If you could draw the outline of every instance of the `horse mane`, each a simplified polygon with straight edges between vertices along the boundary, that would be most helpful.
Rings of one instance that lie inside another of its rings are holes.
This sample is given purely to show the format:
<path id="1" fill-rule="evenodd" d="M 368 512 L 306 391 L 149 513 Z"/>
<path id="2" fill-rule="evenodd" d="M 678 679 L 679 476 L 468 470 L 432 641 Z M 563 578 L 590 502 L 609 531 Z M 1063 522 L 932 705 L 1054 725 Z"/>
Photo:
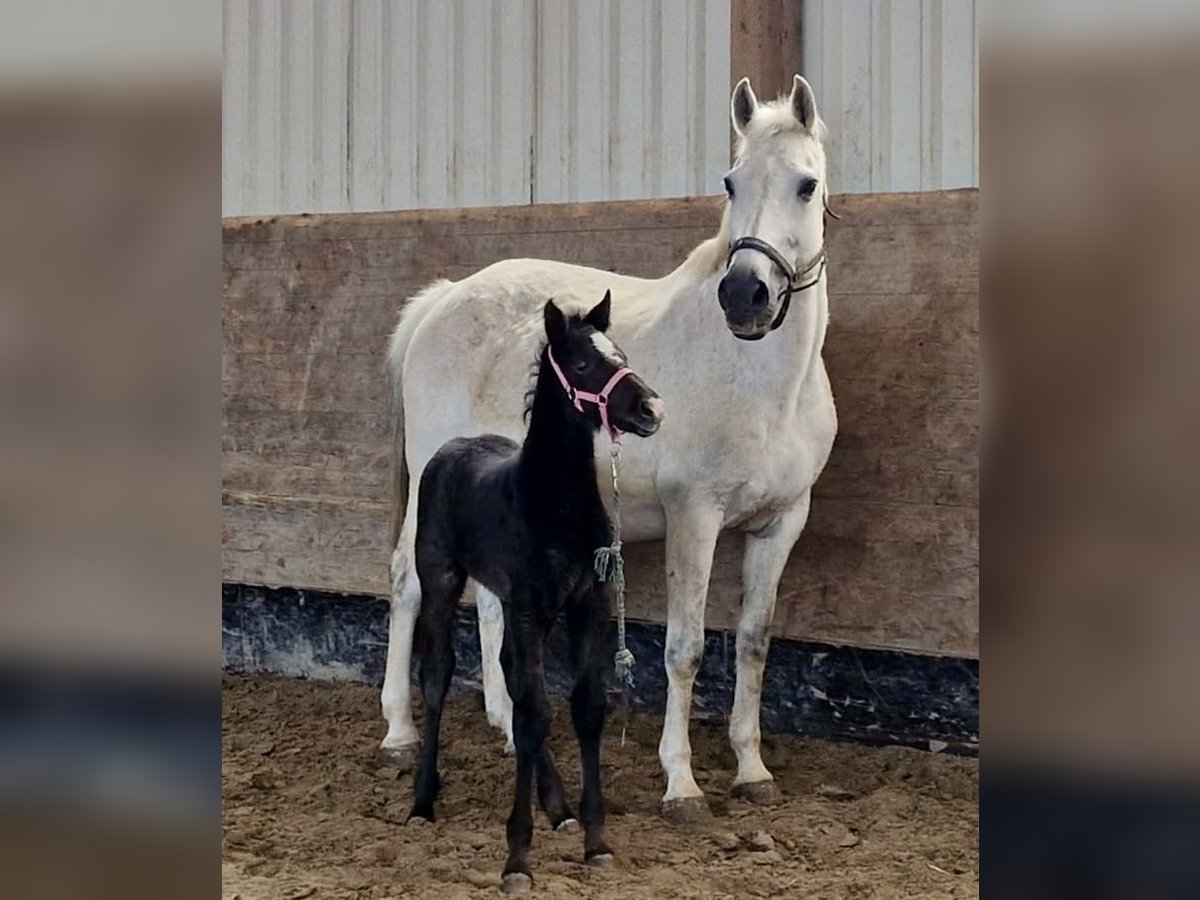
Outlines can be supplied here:
<path id="1" fill-rule="evenodd" d="M 674 272 L 701 280 L 723 268 L 727 258 L 730 244 L 729 231 L 729 202 L 725 201 L 720 228 L 717 235 L 702 242 L 694 249 Z"/>
<path id="2" fill-rule="evenodd" d="M 522 418 L 524 423 L 528 425 L 537 391 L 538 381 L 540 374 L 543 360 L 548 344 L 547 340 L 540 342 L 529 371 L 530 384 L 525 393 L 523 399 L 524 406 Z"/>

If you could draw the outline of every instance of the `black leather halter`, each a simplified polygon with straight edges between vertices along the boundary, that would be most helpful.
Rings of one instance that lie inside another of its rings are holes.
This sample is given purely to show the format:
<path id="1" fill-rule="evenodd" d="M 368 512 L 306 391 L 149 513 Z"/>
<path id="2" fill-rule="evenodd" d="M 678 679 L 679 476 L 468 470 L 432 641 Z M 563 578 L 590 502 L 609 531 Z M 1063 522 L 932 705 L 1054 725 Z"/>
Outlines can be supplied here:
<path id="1" fill-rule="evenodd" d="M 822 246 L 814 256 L 799 270 L 794 269 L 780 252 L 766 242 L 754 237 L 741 237 L 731 243 L 726 263 L 727 270 L 731 263 L 733 255 L 740 250 L 754 250 L 767 256 L 784 274 L 786 283 L 777 296 L 784 301 L 769 330 L 776 330 L 782 325 L 790 306 L 791 295 L 803 291 L 816 285 L 824 273 L 826 258 L 823 227 Z M 827 198 L 823 198 L 824 212 L 834 219 L 842 218 L 828 206 Z M 799 282 L 815 270 L 815 274 L 803 283 Z"/>
<path id="2" fill-rule="evenodd" d="M 782 325 L 790 306 L 791 295 L 805 290 L 815 285 L 823 275 L 826 259 L 824 244 L 812 259 L 801 269 L 795 270 L 775 248 L 766 242 L 754 237 L 742 237 L 732 242 L 727 259 L 727 269 L 735 252 L 745 249 L 758 251 L 767 256 L 784 274 L 786 283 L 777 296 L 784 301 L 770 328 L 773 332 Z M 800 283 L 802 279 L 815 270 L 815 274 L 806 282 Z"/>

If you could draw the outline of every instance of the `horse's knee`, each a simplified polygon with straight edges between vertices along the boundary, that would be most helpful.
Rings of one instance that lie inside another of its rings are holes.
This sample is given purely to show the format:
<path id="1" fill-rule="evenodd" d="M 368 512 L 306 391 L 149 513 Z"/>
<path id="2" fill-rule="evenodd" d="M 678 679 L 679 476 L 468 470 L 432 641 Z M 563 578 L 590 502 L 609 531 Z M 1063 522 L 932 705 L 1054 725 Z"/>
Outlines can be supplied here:
<path id="1" fill-rule="evenodd" d="M 668 673 L 680 677 L 693 678 L 702 660 L 704 642 L 702 633 L 687 632 L 670 635 L 665 649 L 664 660 Z"/>
<path id="2" fill-rule="evenodd" d="M 514 713 L 514 742 L 518 752 L 537 752 L 543 744 L 548 733 L 551 718 L 549 705 L 544 698 L 522 697 L 520 702 L 515 702 Z"/>
<path id="3" fill-rule="evenodd" d="M 402 571 L 393 575 L 391 598 L 392 611 L 415 614 L 419 610 L 421 602 L 421 586 L 414 567 L 407 567 Z"/>
<path id="4" fill-rule="evenodd" d="M 502 630 L 504 621 L 503 606 L 499 598 L 481 587 L 476 590 L 476 604 L 478 619 L 482 626 L 499 626 Z"/>
<path id="5" fill-rule="evenodd" d="M 602 678 L 584 678 L 576 682 L 570 697 L 570 704 L 573 723 L 577 730 L 590 730 L 598 725 L 602 727 L 603 721 L 607 713 L 607 697 L 604 690 Z"/>
<path id="6" fill-rule="evenodd" d="M 752 621 L 739 624 L 736 641 L 736 647 L 739 660 L 743 660 L 756 664 L 761 664 L 765 663 L 769 649 L 770 639 L 769 628 L 765 623 Z"/>
<path id="7" fill-rule="evenodd" d="M 392 553 L 389 566 L 393 596 L 397 594 L 402 590 L 406 578 L 414 569 L 414 554 L 412 548 L 403 540 L 397 544 Z"/>

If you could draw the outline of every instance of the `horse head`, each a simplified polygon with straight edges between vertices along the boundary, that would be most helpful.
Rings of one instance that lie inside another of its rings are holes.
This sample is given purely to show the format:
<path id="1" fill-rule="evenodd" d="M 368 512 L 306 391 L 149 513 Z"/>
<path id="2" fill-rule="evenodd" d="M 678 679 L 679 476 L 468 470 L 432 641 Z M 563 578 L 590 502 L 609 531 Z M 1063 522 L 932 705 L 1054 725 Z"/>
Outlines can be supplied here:
<path id="1" fill-rule="evenodd" d="M 792 298 L 818 283 L 824 272 L 824 213 L 827 190 L 823 124 L 818 116 L 813 91 L 805 79 L 796 74 L 790 96 L 759 104 L 748 79 L 742 78 L 733 91 L 730 114 L 737 137 L 735 164 L 723 180 L 728 198 L 725 227 L 730 240 L 726 271 L 718 286 L 718 299 L 729 329 L 738 339 L 757 340 L 782 324 Z"/>

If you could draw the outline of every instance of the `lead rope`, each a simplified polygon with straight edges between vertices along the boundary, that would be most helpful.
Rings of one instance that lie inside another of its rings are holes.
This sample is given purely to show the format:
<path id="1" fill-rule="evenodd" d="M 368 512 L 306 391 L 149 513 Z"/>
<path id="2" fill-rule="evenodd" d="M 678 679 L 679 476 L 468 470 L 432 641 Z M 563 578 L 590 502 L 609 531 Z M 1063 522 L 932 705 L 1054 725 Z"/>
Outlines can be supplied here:
<path id="1" fill-rule="evenodd" d="M 620 496 L 618 474 L 621 446 L 619 438 L 613 437 L 610 446 L 610 457 L 613 498 L 613 541 L 611 545 L 595 550 L 594 562 L 595 572 L 600 581 L 615 585 L 617 611 L 617 650 L 614 656 L 614 667 L 617 680 L 622 689 L 622 725 L 621 746 L 625 745 L 627 725 L 629 720 L 631 693 L 634 683 L 632 670 L 635 662 L 634 656 L 626 644 L 626 633 L 625 584 L 623 564 L 620 516 Z"/>

